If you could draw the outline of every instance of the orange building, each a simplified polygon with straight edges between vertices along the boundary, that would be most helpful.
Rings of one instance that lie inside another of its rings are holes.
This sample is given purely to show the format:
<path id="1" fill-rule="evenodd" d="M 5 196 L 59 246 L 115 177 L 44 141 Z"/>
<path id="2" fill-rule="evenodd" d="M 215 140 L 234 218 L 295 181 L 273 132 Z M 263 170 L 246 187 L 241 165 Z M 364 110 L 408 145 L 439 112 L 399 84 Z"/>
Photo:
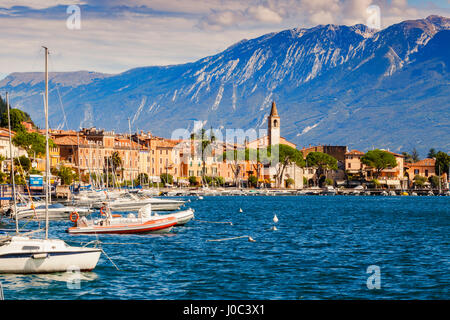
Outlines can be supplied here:
<path id="1" fill-rule="evenodd" d="M 405 164 L 406 173 L 407 173 L 410 179 L 412 179 L 417 175 L 429 178 L 428 177 L 435 175 L 436 175 L 435 168 L 435 166 L 436 160 L 434 159 L 427 158 L 414 163 L 409 163 Z"/>

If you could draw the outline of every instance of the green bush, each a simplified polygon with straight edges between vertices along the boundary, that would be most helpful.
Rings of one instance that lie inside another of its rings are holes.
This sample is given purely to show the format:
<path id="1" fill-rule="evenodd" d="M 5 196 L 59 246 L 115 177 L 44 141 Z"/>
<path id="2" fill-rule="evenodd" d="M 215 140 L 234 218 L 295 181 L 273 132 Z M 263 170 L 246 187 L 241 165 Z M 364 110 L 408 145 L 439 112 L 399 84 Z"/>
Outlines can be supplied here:
<path id="1" fill-rule="evenodd" d="M 256 176 L 252 175 L 251 174 L 248 178 L 248 183 L 250 187 L 256 187 L 258 183 L 258 180 Z"/>
<path id="2" fill-rule="evenodd" d="M 197 178 L 194 176 L 190 176 L 189 178 L 189 182 L 191 186 L 197 186 L 198 184 Z"/>

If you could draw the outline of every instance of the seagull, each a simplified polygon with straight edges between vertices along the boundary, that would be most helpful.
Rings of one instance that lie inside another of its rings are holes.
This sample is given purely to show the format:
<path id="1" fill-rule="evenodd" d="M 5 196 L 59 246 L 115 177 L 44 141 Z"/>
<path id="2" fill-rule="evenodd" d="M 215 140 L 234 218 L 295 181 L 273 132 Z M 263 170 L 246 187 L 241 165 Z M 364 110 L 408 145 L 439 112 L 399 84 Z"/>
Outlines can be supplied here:
<path id="1" fill-rule="evenodd" d="M 279 221 L 275 213 L 273 220 L 274 223 L 277 223 Z"/>

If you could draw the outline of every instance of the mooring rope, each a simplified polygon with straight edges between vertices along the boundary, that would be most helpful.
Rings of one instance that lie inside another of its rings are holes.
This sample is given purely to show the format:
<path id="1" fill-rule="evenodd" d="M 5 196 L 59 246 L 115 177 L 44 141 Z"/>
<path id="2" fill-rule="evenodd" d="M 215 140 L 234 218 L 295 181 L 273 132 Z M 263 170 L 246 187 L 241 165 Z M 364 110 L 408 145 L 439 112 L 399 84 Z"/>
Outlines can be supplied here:
<path id="1" fill-rule="evenodd" d="M 120 270 L 110 257 L 109 257 L 103 249 L 104 248 L 100 248 L 100 249 L 105 255 L 108 259 L 114 266 L 119 272 Z"/>
<path id="2" fill-rule="evenodd" d="M 240 236 L 228 238 L 219 239 L 215 239 L 205 240 L 208 242 L 218 242 L 232 240 L 242 238 L 248 238 L 248 241 L 253 242 L 257 241 L 255 240 L 251 237 L 247 235 L 242 235 L 244 236 Z"/>
<path id="3" fill-rule="evenodd" d="M 233 225 L 233 223 L 232 222 L 228 222 L 214 221 L 207 221 L 203 220 L 191 219 L 194 221 L 206 223 L 213 223 L 224 224 L 228 224 Z"/>

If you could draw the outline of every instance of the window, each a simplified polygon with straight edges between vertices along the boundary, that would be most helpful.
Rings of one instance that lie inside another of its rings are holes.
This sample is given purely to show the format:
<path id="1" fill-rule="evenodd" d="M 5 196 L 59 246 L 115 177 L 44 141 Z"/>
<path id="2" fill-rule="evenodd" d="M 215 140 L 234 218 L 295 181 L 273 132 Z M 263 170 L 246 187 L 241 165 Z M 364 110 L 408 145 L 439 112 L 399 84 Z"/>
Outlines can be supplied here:
<path id="1" fill-rule="evenodd" d="M 425 170 L 425 176 L 427 176 L 428 178 L 429 172 L 428 170 L 427 170 Z"/>
<path id="2" fill-rule="evenodd" d="M 351 168 L 351 163 L 348 163 L 348 168 Z"/>
<path id="3" fill-rule="evenodd" d="M 414 173 L 415 175 L 419 174 L 419 169 L 414 169 Z"/>

